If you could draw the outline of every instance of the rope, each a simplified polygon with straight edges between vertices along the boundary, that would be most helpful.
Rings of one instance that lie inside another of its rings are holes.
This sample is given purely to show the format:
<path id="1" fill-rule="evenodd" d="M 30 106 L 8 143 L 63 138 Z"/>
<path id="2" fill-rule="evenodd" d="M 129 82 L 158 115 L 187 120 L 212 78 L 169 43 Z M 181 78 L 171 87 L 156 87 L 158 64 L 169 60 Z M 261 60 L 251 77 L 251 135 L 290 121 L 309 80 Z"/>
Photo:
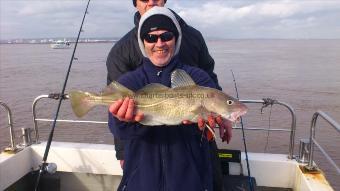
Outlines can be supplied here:
<path id="1" fill-rule="evenodd" d="M 271 121 L 272 107 L 273 105 L 278 103 L 278 101 L 274 99 L 268 98 L 263 98 L 263 102 L 264 101 L 262 108 L 261 106 L 261 114 L 263 114 L 263 109 L 269 106 L 270 106 L 269 118 L 268 125 L 267 135 L 265 149 L 264 147 L 264 152 L 268 151 L 267 150 L 267 149 L 269 142 L 269 137 L 271 126 Z"/>
<path id="2" fill-rule="evenodd" d="M 262 100 L 264 101 L 263 106 L 261 108 L 261 114 L 263 114 L 263 109 L 269 106 L 271 106 L 278 103 L 278 101 L 274 99 L 268 98 L 263 98 Z"/>

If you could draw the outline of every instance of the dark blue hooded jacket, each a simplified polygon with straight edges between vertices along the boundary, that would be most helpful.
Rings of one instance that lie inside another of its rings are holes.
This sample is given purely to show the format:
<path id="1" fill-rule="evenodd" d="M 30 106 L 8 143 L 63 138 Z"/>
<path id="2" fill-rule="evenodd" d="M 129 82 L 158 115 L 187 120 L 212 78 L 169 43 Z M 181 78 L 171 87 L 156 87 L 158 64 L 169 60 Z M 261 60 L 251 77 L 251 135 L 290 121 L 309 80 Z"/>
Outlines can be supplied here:
<path id="1" fill-rule="evenodd" d="M 198 129 L 197 124 L 189 125 L 167 126 L 144 126 L 138 123 L 130 123 L 122 122 L 109 115 L 109 126 L 114 133 L 121 139 L 126 141 L 124 170 L 122 180 L 118 190 L 141 191 L 211 191 L 213 187 L 213 177 L 209 151 L 209 144 L 205 137 L 202 138 L 202 132 Z M 215 88 L 216 86 L 207 73 L 200 69 L 180 63 L 177 57 L 174 57 L 168 65 L 162 68 L 158 68 L 151 63 L 149 59 L 144 58 L 141 66 L 134 71 L 125 74 L 119 78 L 118 82 L 135 92 L 150 83 L 160 83 L 169 87 L 171 86 L 170 78 L 171 72 L 177 68 L 182 69 L 187 72 L 198 85 Z"/>

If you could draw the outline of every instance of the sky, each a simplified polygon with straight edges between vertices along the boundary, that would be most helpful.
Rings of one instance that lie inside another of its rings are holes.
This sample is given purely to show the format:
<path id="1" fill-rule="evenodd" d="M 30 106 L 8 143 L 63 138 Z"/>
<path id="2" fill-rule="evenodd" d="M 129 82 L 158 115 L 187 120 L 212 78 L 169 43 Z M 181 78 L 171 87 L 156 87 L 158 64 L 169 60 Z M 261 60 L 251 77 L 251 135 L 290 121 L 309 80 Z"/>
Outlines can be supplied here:
<path id="1" fill-rule="evenodd" d="M 209 38 L 238 39 L 261 39 L 265 38 L 294 39 L 340 39 L 340 0 L 275 0 L 271 1 L 249 0 L 168 0 L 165 6 L 174 10 L 190 25 L 201 31 L 204 37 Z M 79 29 L 85 8 L 88 0 L 0 0 L 0 39 L 39 38 L 76 37 Z M 133 17 L 136 10 L 131 0 L 92 0 L 90 4 L 83 28 L 84 32 L 81 37 L 91 38 L 102 37 L 121 37 L 126 33 L 134 26 Z"/>

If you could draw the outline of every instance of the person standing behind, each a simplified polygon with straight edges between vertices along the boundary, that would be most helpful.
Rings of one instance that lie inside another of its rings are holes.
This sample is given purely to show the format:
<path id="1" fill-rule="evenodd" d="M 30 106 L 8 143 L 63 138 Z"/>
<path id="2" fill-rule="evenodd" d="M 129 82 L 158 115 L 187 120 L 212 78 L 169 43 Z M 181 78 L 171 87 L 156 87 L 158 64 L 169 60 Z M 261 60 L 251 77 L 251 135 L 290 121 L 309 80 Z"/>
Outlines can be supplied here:
<path id="1" fill-rule="evenodd" d="M 136 69 L 141 63 L 143 56 L 138 44 L 137 36 L 137 32 L 139 21 L 142 15 L 151 8 L 155 6 L 163 7 L 167 0 L 133 0 L 134 6 L 139 10 L 135 13 L 134 18 L 135 27 L 132 29 L 115 44 L 110 51 L 106 61 L 107 71 L 107 84 L 110 84 L 113 80 L 117 80 L 121 75 L 129 71 Z M 182 30 L 182 41 L 179 53 L 179 59 L 183 62 L 189 65 L 198 67 L 206 71 L 218 87 L 218 89 L 221 89 L 218 84 L 217 75 L 213 72 L 214 68 L 214 60 L 210 55 L 202 34 L 197 30 L 187 24 L 180 16 L 173 12 Z M 214 177 L 214 187 L 218 188 L 222 187 L 222 174 L 219 161 L 217 155 L 217 146 L 215 141 L 210 142 L 213 151 L 212 152 L 212 162 L 214 166 Z M 216 118 L 210 117 L 209 123 L 211 127 L 215 127 L 215 121 L 219 124 L 220 128 L 223 132 L 223 140 L 229 142 L 231 135 L 231 126 L 228 121 L 224 121 L 220 118 Z M 122 168 L 124 161 L 124 142 L 114 135 L 112 127 L 110 129 L 114 136 L 114 141 L 116 152 L 116 158 L 121 161 Z M 204 121 L 200 123 L 205 123 Z M 214 189 L 219 190 L 221 189 Z"/>

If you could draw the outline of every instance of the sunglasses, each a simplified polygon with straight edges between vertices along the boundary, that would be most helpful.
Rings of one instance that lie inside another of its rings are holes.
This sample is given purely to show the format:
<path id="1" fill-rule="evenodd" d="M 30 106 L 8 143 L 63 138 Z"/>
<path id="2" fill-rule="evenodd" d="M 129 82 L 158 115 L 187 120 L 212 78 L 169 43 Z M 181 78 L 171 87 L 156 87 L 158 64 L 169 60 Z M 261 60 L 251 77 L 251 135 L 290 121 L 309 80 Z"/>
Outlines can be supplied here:
<path id="1" fill-rule="evenodd" d="M 166 42 L 172 40 L 174 38 L 174 34 L 171 32 L 165 32 L 159 35 L 153 34 L 146 34 L 143 39 L 147 42 L 150 43 L 155 43 L 159 40 L 157 39 L 160 38 L 162 42 Z"/>

